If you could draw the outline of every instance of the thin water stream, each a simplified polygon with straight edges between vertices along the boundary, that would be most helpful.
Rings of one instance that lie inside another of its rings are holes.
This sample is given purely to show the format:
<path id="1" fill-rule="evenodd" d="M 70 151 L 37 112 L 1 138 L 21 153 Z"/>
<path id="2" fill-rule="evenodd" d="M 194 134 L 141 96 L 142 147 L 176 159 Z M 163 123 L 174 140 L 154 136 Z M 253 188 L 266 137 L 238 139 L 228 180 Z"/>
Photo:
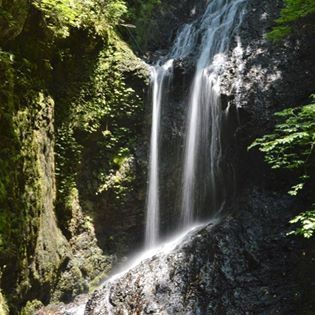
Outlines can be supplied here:
<path id="1" fill-rule="evenodd" d="M 189 24 L 185 24 L 180 28 L 168 55 L 161 58 L 151 72 L 152 88 L 152 123 L 150 149 L 149 178 L 147 199 L 146 244 L 147 248 L 156 244 L 159 238 L 160 213 L 159 208 L 160 193 L 159 184 L 159 137 L 161 116 L 160 112 L 164 97 L 168 92 L 169 85 L 165 85 L 165 78 L 170 75 L 175 60 L 182 59 L 197 51 L 198 55 L 194 77 L 191 84 L 187 105 L 188 109 L 182 173 L 182 186 L 177 188 L 182 191 L 181 206 L 181 228 L 189 226 L 198 220 L 197 214 L 198 210 L 206 200 L 210 200 L 211 214 L 213 215 L 220 210 L 225 201 L 224 172 L 222 168 L 222 119 L 223 113 L 221 104 L 220 89 L 221 77 L 226 64 L 228 50 L 235 39 L 242 20 L 246 0 L 214 0 L 209 3 L 204 13 L 201 17 Z"/>
<path id="2" fill-rule="evenodd" d="M 200 54 L 197 62 L 195 75 L 192 83 L 189 104 L 189 109 L 187 123 L 187 131 L 185 147 L 182 188 L 182 226 L 188 226 L 194 222 L 196 210 L 196 196 L 198 188 L 197 185 L 198 176 L 203 176 L 202 180 L 206 183 L 204 194 L 211 194 L 211 210 L 213 214 L 218 211 L 224 201 L 224 196 L 219 199 L 218 190 L 224 190 L 224 187 L 218 187 L 223 181 L 223 171 L 221 167 L 222 157 L 222 112 L 220 94 L 220 86 L 221 78 L 226 62 L 227 52 L 234 38 L 243 15 L 243 5 L 246 0 L 237 0 L 233 1 L 221 0 L 216 1 L 211 1 L 201 20 L 200 26 L 198 30 L 202 33 L 202 37 L 200 49 Z M 204 165 L 198 167 L 198 158 L 202 153 Z M 201 195 L 200 198 L 205 200 L 205 196 Z M 203 171 L 198 173 L 198 168 Z"/>
<path id="3" fill-rule="evenodd" d="M 163 94 L 167 79 L 171 79 L 173 60 L 169 60 L 163 65 L 157 65 L 151 68 L 152 103 L 152 118 L 151 137 L 150 146 L 149 169 L 149 178 L 147 198 L 146 223 L 145 243 L 147 248 L 149 248 L 157 244 L 159 235 L 159 157 L 159 147 L 160 125 L 161 107 L 165 93 Z"/>
<path id="4" fill-rule="evenodd" d="M 224 191 L 224 187 L 218 187 L 223 184 L 222 153 L 222 119 L 223 113 L 220 96 L 220 86 L 222 75 L 226 65 L 228 52 L 237 35 L 238 29 L 241 24 L 246 0 L 213 0 L 208 2 L 208 5 L 203 15 L 189 24 L 185 24 L 181 27 L 167 56 L 163 56 L 151 69 L 152 119 L 150 145 L 148 186 L 147 195 L 145 240 L 146 250 L 138 255 L 131 263 L 103 284 L 110 295 L 110 285 L 138 264 L 155 255 L 165 255 L 176 246 L 181 243 L 187 234 L 195 229 L 194 223 L 198 220 L 196 213 L 197 208 L 196 195 L 201 200 L 205 199 L 205 194 L 210 195 L 212 212 L 213 214 L 217 213 L 224 202 L 224 197 L 218 195 L 218 190 Z M 182 186 L 177 188 L 182 192 L 181 205 L 181 231 L 173 241 L 159 245 L 160 215 L 160 182 L 159 177 L 161 108 L 164 104 L 173 73 L 174 60 L 185 58 L 197 52 L 198 54 L 194 76 L 191 84 L 189 96 L 187 102 L 187 120 L 183 159 Z M 73 314 L 78 315 L 82 314 L 84 308 L 82 304 Z M 199 188 L 200 176 L 203 182 L 203 189 Z M 108 310 L 113 306 L 108 305 Z"/>

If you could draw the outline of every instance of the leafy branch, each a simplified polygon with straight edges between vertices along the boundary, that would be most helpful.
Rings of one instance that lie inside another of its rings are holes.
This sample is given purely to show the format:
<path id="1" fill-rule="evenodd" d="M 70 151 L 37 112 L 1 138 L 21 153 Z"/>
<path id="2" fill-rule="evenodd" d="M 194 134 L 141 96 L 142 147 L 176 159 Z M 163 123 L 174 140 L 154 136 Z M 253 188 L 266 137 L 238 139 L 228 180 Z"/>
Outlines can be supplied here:
<path id="1" fill-rule="evenodd" d="M 127 7 L 124 0 L 75 0 L 77 1 L 69 0 L 33 0 L 33 5 L 38 9 L 43 12 L 48 28 L 50 28 L 57 37 L 66 38 L 69 34 L 71 28 L 79 28 L 86 29 L 100 36 L 104 36 L 115 26 L 121 22 L 123 15 L 127 13 Z"/>
<path id="2" fill-rule="evenodd" d="M 296 24 L 302 21 L 315 14 L 315 0 L 284 0 L 285 5 L 283 9 L 281 10 L 279 18 L 275 20 L 277 25 L 272 29 L 272 31 L 267 34 L 267 38 L 273 41 L 277 41 L 282 39 L 297 29 Z"/>
<path id="3" fill-rule="evenodd" d="M 303 189 L 305 184 L 311 177 L 311 169 L 315 143 L 315 95 L 311 95 L 311 104 L 295 108 L 289 108 L 275 114 L 279 122 L 274 128 L 273 132 L 255 140 L 247 149 L 257 148 L 265 154 L 265 161 L 274 169 L 281 169 L 296 170 L 300 173 L 295 184 L 291 188 L 288 193 L 294 197 Z M 315 231 L 315 204 L 313 204 L 312 209 L 304 212 L 290 221 L 292 223 L 300 223 L 300 227 L 290 234 L 300 234 L 307 238 L 312 236 Z"/>

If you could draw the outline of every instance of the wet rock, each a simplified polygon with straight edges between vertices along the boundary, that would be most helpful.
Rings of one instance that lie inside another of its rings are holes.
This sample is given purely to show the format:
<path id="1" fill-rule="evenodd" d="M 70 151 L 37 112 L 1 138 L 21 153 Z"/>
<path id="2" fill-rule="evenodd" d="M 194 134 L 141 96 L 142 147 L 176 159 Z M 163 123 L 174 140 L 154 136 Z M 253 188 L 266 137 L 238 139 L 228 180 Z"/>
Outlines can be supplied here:
<path id="1" fill-rule="evenodd" d="M 273 185 L 277 191 L 282 185 L 280 179 L 275 179 L 273 175 L 263 162 L 261 156 L 254 152 L 247 153 L 247 148 L 257 137 L 270 131 L 275 123 L 273 113 L 286 107 L 301 104 L 313 93 L 315 82 L 315 66 L 313 55 L 315 44 L 314 36 L 310 36 L 306 31 L 301 33 L 299 37 L 292 36 L 277 43 L 272 43 L 266 39 L 266 34 L 271 30 L 283 4 L 281 0 L 273 1 L 248 0 L 242 23 L 238 32 L 231 41 L 229 52 L 225 55 L 226 63 L 221 72 L 221 100 L 222 108 L 225 112 L 222 131 L 223 151 L 222 165 L 225 170 L 225 183 L 228 199 L 226 203 L 233 203 L 233 197 L 236 193 L 236 186 L 238 191 L 254 182 L 259 185 Z M 198 47 L 193 53 L 183 59 L 174 61 L 174 76 L 161 115 L 161 137 L 160 180 L 164 184 L 161 188 L 161 221 L 169 223 L 162 226 L 171 225 L 176 221 L 180 209 L 180 190 L 182 174 L 182 160 L 186 129 L 186 120 L 189 101 L 190 89 L 198 55 Z M 163 51 L 171 48 L 175 34 L 182 25 L 198 17 L 204 8 L 205 1 L 194 1 L 189 4 L 184 0 L 178 7 L 170 5 L 169 9 L 173 14 L 163 16 L 157 12 L 154 18 L 160 17 L 161 27 L 159 31 L 167 25 L 171 25 L 165 32 L 164 37 L 160 37 L 159 32 L 151 31 L 155 39 L 149 49 Z M 212 211 L 206 202 L 201 201 L 198 209 L 201 214 L 205 216 Z M 198 8 L 191 17 L 190 12 L 194 6 Z M 162 54 L 158 53 L 153 59 L 158 59 Z M 203 177 L 201 173 L 200 180 L 203 186 Z"/>
<path id="2" fill-rule="evenodd" d="M 127 314 L 298 314 L 306 293 L 301 286 L 301 282 L 296 278 L 300 271 L 301 247 L 303 242 L 286 237 L 288 214 L 287 210 L 292 202 L 287 197 L 271 193 L 252 191 L 248 196 L 250 202 L 243 204 L 239 215 L 225 217 L 220 223 L 208 225 L 188 234 L 184 240 L 169 253 L 161 252 L 145 260 L 118 278 L 107 282 L 104 287 L 96 291 L 88 302 L 85 315 Z M 304 276 L 315 266 L 310 266 L 304 272 Z M 315 305 L 306 303 L 308 308 L 314 310 Z M 314 255 L 314 250 L 309 254 Z"/>
<path id="3" fill-rule="evenodd" d="M 145 44 L 142 50 L 148 51 L 167 50 L 171 44 L 179 27 L 184 23 L 188 23 L 198 16 L 204 9 L 207 4 L 207 0 L 198 0 L 194 1 L 184 0 L 174 4 L 173 0 L 162 0 L 161 5 L 156 7 L 150 20 L 149 32 L 143 33 L 143 41 Z"/>
<path id="4" fill-rule="evenodd" d="M 74 301 L 68 304 L 60 303 L 60 304 L 45 306 L 47 307 L 42 307 L 35 312 L 33 313 L 36 315 L 83 315 L 84 311 L 85 304 L 87 300 L 88 296 L 83 294 L 76 297 Z"/>

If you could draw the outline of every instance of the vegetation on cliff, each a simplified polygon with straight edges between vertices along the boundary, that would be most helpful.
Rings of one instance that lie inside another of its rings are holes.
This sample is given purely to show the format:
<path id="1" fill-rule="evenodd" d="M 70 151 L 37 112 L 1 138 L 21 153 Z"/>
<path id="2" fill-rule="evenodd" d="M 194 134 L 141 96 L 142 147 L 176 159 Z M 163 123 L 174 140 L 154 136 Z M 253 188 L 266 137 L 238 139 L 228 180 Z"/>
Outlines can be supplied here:
<path id="1" fill-rule="evenodd" d="M 315 9 L 315 2 L 312 0 L 284 0 L 284 7 L 281 11 L 280 16 L 276 21 L 276 25 L 273 29 L 268 35 L 268 38 L 274 41 L 280 40 L 292 32 L 305 31 L 307 24 L 314 25 Z"/>
<path id="2" fill-rule="evenodd" d="M 311 190 L 314 185 L 314 166 L 315 158 L 314 154 L 315 138 L 315 94 L 310 97 L 311 103 L 300 107 L 288 108 L 282 111 L 275 113 L 278 123 L 274 128 L 273 132 L 255 140 L 253 144 L 249 146 L 249 149 L 256 147 L 265 154 L 265 161 L 274 169 L 284 169 L 289 170 L 296 179 L 295 183 L 291 188 L 288 193 L 293 196 L 301 195 L 303 192 Z M 267 38 L 275 42 L 280 40 L 291 34 L 312 32 L 314 27 L 315 7 L 315 2 L 312 0 L 284 0 L 284 6 L 280 12 L 280 17 L 275 20 L 276 26 L 267 34 Z M 315 204 L 314 196 L 305 198 L 309 204 L 310 210 L 302 212 L 289 222 L 299 226 L 289 234 L 300 235 L 309 238 L 313 236 L 315 232 Z"/>
<path id="3" fill-rule="evenodd" d="M 144 64 L 136 57 L 118 34 L 116 27 L 127 13 L 126 3 L 120 0 L 106 1 L 97 0 L 83 1 L 56 0 L 26 1 L 0 1 L 0 70 L 2 79 L 0 83 L 0 210 L 0 285 L 6 298 L 12 314 L 18 313 L 28 300 L 42 300 L 28 303 L 27 309 L 36 302 L 66 301 L 95 284 L 101 273 L 109 270 L 112 258 L 99 248 L 92 222 L 94 213 L 89 199 L 107 191 L 107 195 L 115 196 L 107 204 L 117 210 L 122 207 L 123 200 L 135 180 L 134 169 L 127 167 L 133 159 L 134 146 L 143 120 L 143 89 L 147 74 Z M 85 173 L 92 171 L 89 189 L 84 186 Z M 110 187 L 105 186 L 110 176 L 114 184 Z M 82 198 L 82 191 L 87 193 Z"/>
<path id="4" fill-rule="evenodd" d="M 70 35 L 71 28 L 83 29 L 87 29 L 88 31 L 101 36 L 107 36 L 107 33 L 117 25 L 121 20 L 123 15 L 127 13 L 127 6 L 123 0 L 110 0 L 106 1 L 98 0 L 81 0 L 77 1 L 63 0 L 55 1 L 57 0 L 34 0 L 32 4 L 42 12 L 43 12 L 48 28 L 52 30 L 56 36 L 65 38 Z"/>
<path id="5" fill-rule="evenodd" d="M 314 181 L 315 145 L 315 96 L 311 96 L 311 103 L 300 107 L 288 108 L 275 114 L 278 120 L 273 132 L 262 137 L 256 140 L 249 148 L 258 147 L 260 151 L 265 154 L 265 161 L 274 169 L 287 169 L 296 179 L 296 181 L 289 191 L 289 194 L 293 196 L 300 194 L 307 185 L 314 185 Z M 290 221 L 293 223 L 299 223 L 299 227 L 290 234 L 302 235 L 308 239 L 315 233 L 315 203 L 314 196 L 311 197 L 310 205 L 311 209 L 303 212 Z"/>
<path id="6" fill-rule="evenodd" d="M 136 57 L 126 40 L 139 51 L 147 47 L 147 34 L 153 37 L 151 18 L 157 9 L 164 6 L 163 0 L 0 0 L 0 239 L 0 313 L 20 314 L 32 314 L 45 303 L 70 301 L 75 295 L 93 289 L 112 267 L 112 263 L 127 252 L 129 246 L 135 246 L 139 238 L 129 236 L 139 233 L 141 222 L 144 198 L 144 165 L 139 166 L 146 144 L 141 131 L 145 122 L 144 107 L 145 88 L 148 83 L 148 72 L 144 63 Z M 296 194 L 311 183 L 314 139 L 314 102 L 306 106 L 284 111 L 276 115 L 282 120 L 273 133 L 257 140 L 253 146 L 258 146 L 266 155 L 267 162 L 273 167 L 293 170 L 300 180 L 292 187 L 291 194 Z M 279 26 L 271 33 L 270 38 L 280 38 L 301 20 L 306 21 L 315 12 L 313 1 L 287 0 L 278 22 Z M 310 237 L 315 229 L 315 215 L 311 208 L 291 221 L 302 224 L 294 233 Z"/>

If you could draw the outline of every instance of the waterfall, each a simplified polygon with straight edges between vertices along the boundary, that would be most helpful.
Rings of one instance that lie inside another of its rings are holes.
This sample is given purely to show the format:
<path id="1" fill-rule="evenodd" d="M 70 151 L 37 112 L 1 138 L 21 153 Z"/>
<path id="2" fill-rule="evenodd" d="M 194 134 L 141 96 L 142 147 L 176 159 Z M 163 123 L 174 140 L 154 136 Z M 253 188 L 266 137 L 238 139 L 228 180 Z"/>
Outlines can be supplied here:
<path id="1" fill-rule="evenodd" d="M 147 196 L 147 216 L 146 221 L 145 244 L 149 248 L 157 244 L 159 229 L 159 142 L 160 126 L 161 104 L 163 100 L 165 82 L 171 73 L 173 62 L 173 60 L 170 60 L 161 66 L 159 64 L 151 68 L 152 103 L 153 107 L 152 112 L 152 121 L 151 134 L 150 147 L 149 170 L 149 180 Z"/>
<path id="2" fill-rule="evenodd" d="M 151 248 L 156 245 L 159 237 L 159 197 L 159 147 L 160 125 L 161 107 L 167 93 L 166 88 L 169 88 L 169 84 L 165 84 L 171 81 L 174 59 L 183 58 L 191 53 L 194 48 L 194 45 L 196 40 L 195 33 L 193 30 L 193 25 L 185 24 L 179 32 L 169 54 L 158 61 L 156 65 L 151 67 L 152 112 L 152 120 L 150 146 L 149 169 L 147 197 L 146 215 L 145 244 L 146 248 Z"/>
<path id="3" fill-rule="evenodd" d="M 184 24 L 180 30 L 179 31 L 176 37 L 173 45 L 168 56 L 169 59 L 181 59 L 186 57 L 192 52 L 196 45 L 197 37 L 197 33 L 193 24 Z"/>
<path id="4" fill-rule="evenodd" d="M 146 250 L 140 254 L 120 271 L 104 282 L 102 289 L 104 293 L 103 299 L 96 306 L 90 305 L 97 314 L 114 314 L 116 305 L 111 302 L 111 290 L 121 281 L 128 283 L 133 283 L 133 269 L 147 262 L 153 257 L 160 259 L 159 271 L 154 276 L 148 286 L 151 292 L 143 290 L 149 294 L 157 294 L 157 284 L 162 283 L 169 274 L 168 254 L 185 241 L 189 233 L 200 228 L 195 222 L 196 202 L 196 194 L 202 200 L 206 195 L 211 197 L 211 207 L 215 212 L 223 205 L 224 198 L 218 196 L 223 184 L 223 171 L 221 165 L 223 156 L 222 141 L 222 121 L 224 116 L 220 96 L 220 86 L 227 59 L 227 54 L 242 21 L 243 11 L 246 0 L 213 0 L 208 2 L 207 8 L 202 16 L 189 24 L 184 24 L 178 31 L 172 47 L 167 55 L 161 58 L 151 69 L 152 119 L 151 129 L 148 184 L 146 206 L 146 223 L 145 238 Z M 178 187 L 181 192 L 181 222 L 182 229 L 171 242 L 159 243 L 160 215 L 160 196 L 159 192 L 160 184 L 159 179 L 161 108 L 166 104 L 172 78 L 175 61 L 180 59 L 197 57 L 194 75 L 190 87 L 187 103 L 188 110 L 182 174 L 182 187 Z M 239 39 L 235 51 L 236 56 L 243 54 Z M 239 81 L 243 66 L 239 63 L 237 74 Z M 214 219 L 212 225 L 218 224 L 219 220 Z M 126 290 L 127 294 L 132 290 L 132 286 Z M 165 290 L 163 284 L 159 290 Z M 234 84 L 238 88 L 239 82 Z M 136 283 L 140 279 L 136 276 Z M 142 279 L 143 284 L 147 279 Z M 154 300 L 149 302 L 154 305 Z M 157 309 L 153 308 L 155 314 Z"/>
<path id="5" fill-rule="evenodd" d="M 146 228 L 145 239 L 146 247 L 150 248 L 157 243 L 159 231 L 159 145 L 161 108 L 169 85 L 165 85 L 166 77 L 170 81 L 174 60 L 186 58 L 199 51 L 194 77 L 192 81 L 188 103 L 188 109 L 182 180 L 181 215 L 182 227 L 190 226 L 194 222 L 196 209 L 196 194 L 202 203 L 206 195 L 210 195 L 212 212 L 218 211 L 224 201 L 223 193 L 224 189 L 223 172 L 221 168 L 222 156 L 222 141 L 221 137 L 222 113 L 220 95 L 220 87 L 221 75 L 224 69 L 226 61 L 226 54 L 242 20 L 244 0 L 212 0 L 208 5 L 203 15 L 191 23 L 183 25 L 179 30 L 168 55 L 161 58 L 155 66 L 151 68 L 152 106 L 152 121 L 149 166 L 149 175 L 147 197 Z M 203 176 L 202 180 L 198 184 L 198 177 Z"/>
<path id="6" fill-rule="evenodd" d="M 170 253 L 187 239 L 190 233 L 202 227 L 195 222 L 196 199 L 211 195 L 211 206 L 214 212 L 219 209 L 225 198 L 217 198 L 223 182 L 223 172 L 221 165 L 223 152 L 221 134 L 223 114 L 220 96 L 220 85 L 226 64 L 227 54 L 242 21 L 243 9 L 246 0 L 209 0 L 204 14 L 193 22 L 184 24 L 179 28 L 173 45 L 166 56 L 162 56 L 155 66 L 150 67 L 151 78 L 152 112 L 149 159 L 148 182 L 146 205 L 145 251 L 141 253 L 118 273 L 107 279 L 102 285 L 106 295 L 101 305 L 96 306 L 96 314 L 104 314 L 104 308 L 107 314 L 115 314 L 115 306 L 111 302 L 111 287 L 129 272 L 132 277 L 132 269 L 152 257 L 157 257 L 161 260 L 158 276 L 152 280 L 152 287 L 157 288 L 153 281 L 162 284 L 166 275 L 170 275 L 168 262 Z M 190 85 L 188 98 L 184 97 L 184 104 L 188 106 L 182 177 L 182 187 L 178 187 L 182 194 L 181 199 L 181 214 L 182 230 L 170 241 L 159 245 L 160 215 L 160 168 L 160 149 L 161 107 L 166 104 L 172 78 L 175 61 L 185 59 L 196 60 L 195 73 Z M 83 301 L 82 304 L 68 309 L 67 314 L 80 315 L 84 313 L 86 305 Z M 238 81 L 234 83 L 237 89 L 240 85 L 243 64 L 239 64 L 237 69 Z M 241 55 L 242 51 L 239 39 L 234 54 Z M 212 225 L 216 224 L 218 220 L 213 220 Z M 160 290 L 165 290 L 162 285 Z"/>
<path id="7" fill-rule="evenodd" d="M 207 192 L 211 194 L 211 203 L 212 211 L 217 211 L 223 201 L 218 199 L 218 191 L 219 185 L 223 183 L 221 164 L 222 158 L 222 144 L 221 133 L 222 113 L 220 95 L 220 83 L 221 79 L 220 75 L 223 72 L 226 60 L 226 53 L 241 21 L 243 12 L 242 7 L 245 0 L 215 0 L 210 2 L 204 14 L 201 19 L 199 30 L 202 34 L 200 54 L 197 62 L 195 75 L 193 81 L 190 94 L 187 130 L 184 158 L 182 200 L 182 226 L 188 226 L 193 222 L 194 218 L 196 198 L 196 193 L 202 193 L 201 187 L 197 187 L 197 176 L 203 176 L 204 185 Z M 202 167 L 198 167 L 198 159 L 204 162 Z M 208 181 L 209 185 L 205 185 Z"/>

